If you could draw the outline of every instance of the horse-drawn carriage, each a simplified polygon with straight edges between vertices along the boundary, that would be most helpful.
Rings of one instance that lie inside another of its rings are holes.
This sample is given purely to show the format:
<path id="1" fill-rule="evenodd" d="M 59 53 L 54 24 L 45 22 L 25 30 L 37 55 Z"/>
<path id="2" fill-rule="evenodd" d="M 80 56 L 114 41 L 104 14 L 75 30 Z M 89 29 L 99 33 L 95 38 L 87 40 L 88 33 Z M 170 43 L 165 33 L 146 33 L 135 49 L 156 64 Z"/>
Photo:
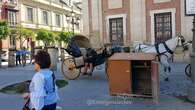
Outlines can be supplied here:
<path id="1" fill-rule="evenodd" d="M 82 35 L 76 35 L 74 36 L 73 36 L 68 44 L 67 48 L 64 50 L 66 51 L 68 55 L 64 55 L 66 56 L 62 63 L 61 68 L 61 70 L 64 76 L 69 79 L 72 80 L 73 80 L 79 77 L 82 73 L 81 69 L 84 68 L 86 62 L 90 61 L 92 63 L 93 67 L 95 67 L 104 63 L 105 61 L 106 63 L 107 58 L 111 56 L 111 55 L 118 50 L 115 49 L 111 46 L 107 46 L 105 45 L 98 49 L 93 49 L 90 43 L 89 39 Z M 88 54 L 90 55 L 85 55 Z"/>
<path id="2" fill-rule="evenodd" d="M 69 79 L 74 79 L 78 78 L 81 73 L 82 73 L 81 69 L 85 66 L 85 64 L 88 60 L 92 61 L 92 63 L 94 67 L 102 64 L 114 53 L 117 52 L 121 52 L 121 50 L 123 50 L 120 46 L 112 45 L 106 46 L 105 44 L 102 48 L 100 52 L 95 51 L 90 44 L 89 39 L 88 40 L 85 36 L 79 35 L 75 35 L 75 36 L 71 38 L 70 42 L 69 42 L 67 47 L 65 50 L 68 54 L 69 57 L 65 58 L 65 59 L 62 63 L 61 70 L 65 77 Z M 160 43 L 150 46 L 139 44 L 138 45 L 134 47 L 136 53 L 137 52 L 154 53 L 156 53 L 159 58 L 161 63 L 164 68 L 165 71 L 164 74 L 166 78 L 167 79 L 169 75 L 167 74 L 169 73 L 171 68 L 170 67 L 168 60 L 169 59 L 170 59 L 176 48 L 177 47 L 181 46 L 184 47 L 185 45 L 185 40 L 183 36 L 179 35 L 176 37 L 174 37 L 164 42 Z M 86 53 L 81 51 L 83 50 L 86 51 L 87 54 L 89 51 L 93 51 L 96 52 L 89 57 L 88 57 L 84 54 Z M 80 49 L 83 48 L 85 49 Z M 167 70 L 168 68 L 168 72 Z"/>

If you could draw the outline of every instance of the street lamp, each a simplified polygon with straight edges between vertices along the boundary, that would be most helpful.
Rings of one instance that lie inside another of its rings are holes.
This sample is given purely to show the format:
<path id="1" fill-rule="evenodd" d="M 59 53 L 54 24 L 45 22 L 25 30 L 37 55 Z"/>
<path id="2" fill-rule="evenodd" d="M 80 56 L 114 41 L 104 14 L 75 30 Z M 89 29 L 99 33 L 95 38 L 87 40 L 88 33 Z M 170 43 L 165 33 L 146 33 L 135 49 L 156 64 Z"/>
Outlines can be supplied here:
<path id="1" fill-rule="evenodd" d="M 80 17 L 76 16 L 76 12 L 74 12 L 73 7 L 72 5 L 71 10 L 71 12 L 70 13 L 66 15 L 66 20 L 69 24 L 70 22 L 72 26 L 72 31 L 74 35 L 75 32 L 75 25 L 78 25 L 80 20 Z"/>
<path id="2" fill-rule="evenodd" d="M 193 30 L 192 28 L 193 35 L 192 48 L 192 52 L 190 56 L 191 56 L 191 78 L 192 82 L 188 88 L 188 100 L 193 101 L 191 102 L 195 102 L 195 67 L 194 69 L 195 65 L 195 11 L 194 4 L 195 4 L 194 0 L 185 0 L 185 11 L 186 15 L 191 16 L 193 16 Z"/>
<path id="3" fill-rule="evenodd" d="M 192 83 L 191 84 L 188 88 L 188 100 L 195 102 L 195 68 L 192 67 L 195 67 L 195 16 L 194 14 L 193 23 L 193 30 L 192 28 L 193 34 L 192 47 L 192 51 L 190 57 L 191 55 L 191 79 Z"/>
<path id="4" fill-rule="evenodd" d="M 73 10 L 73 6 L 72 8 L 71 15 L 72 19 L 71 23 L 72 25 L 72 31 L 74 35 L 74 28 L 75 20 L 74 22 L 75 12 Z"/>

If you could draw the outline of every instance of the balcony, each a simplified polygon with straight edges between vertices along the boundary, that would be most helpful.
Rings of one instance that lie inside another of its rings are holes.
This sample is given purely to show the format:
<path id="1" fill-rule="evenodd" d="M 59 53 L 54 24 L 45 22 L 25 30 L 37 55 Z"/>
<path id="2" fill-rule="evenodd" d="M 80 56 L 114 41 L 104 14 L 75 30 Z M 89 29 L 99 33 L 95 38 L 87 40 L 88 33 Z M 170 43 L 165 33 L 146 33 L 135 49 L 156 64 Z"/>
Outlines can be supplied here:
<path id="1" fill-rule="evenodd" d="M 18 0 L 0 0 L 1 4 L 5 4 L 8 8 L 15 8 L 17 6 L 18 2 Z"/>

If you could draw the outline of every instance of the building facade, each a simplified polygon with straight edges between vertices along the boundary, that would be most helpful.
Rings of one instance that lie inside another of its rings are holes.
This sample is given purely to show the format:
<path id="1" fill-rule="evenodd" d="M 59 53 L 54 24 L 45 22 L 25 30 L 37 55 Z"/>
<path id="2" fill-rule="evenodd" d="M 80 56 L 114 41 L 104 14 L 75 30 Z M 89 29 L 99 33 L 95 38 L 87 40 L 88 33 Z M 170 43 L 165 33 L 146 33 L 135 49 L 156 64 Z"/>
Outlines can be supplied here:
<path id="1" fill-rule="evenodd" d="M 83 34 L 89 36 L 94 46 L 102 45 L 102 43 L 110 43 L 120 45 L 130 45 L 137 42 L 144 42 L 152 44 L 159 42 L 161 42 L 176 36 L 178 34 L 183 35 L 186 39 L 191 40 L 192 38 L 192 17 L 185 16 L 185 5 L 184 0 L 83 0 L 83 29 Z"/>
<path id="2" fill-rule="evenodd" d="M 62 29 L 70 31 L 72 31 L 72 25 L 70 15 L 72 10 L 74 11 L 75 17 L 75 18 L 73 19 L 78 20 L 76 24 L 75 22 L 74 25 L 75 32 L 80 32 L 79 24 L 80 22 L 80 17 L 81 13 L 80 10 L 74 9 L 76 8 L 70 9 L 72 8 L 68 5 L 64 3 L 60 2 L 60 0 L 19 0 L 20 16 L 20 22 L 23 27 L 28 28 L 35 29 L 40 29 L 42 28 L 47 29 L 53 31 L 62 31 Z"/>
<path id="3" fill-rule="evenodd" d="M 18 14 L 19 14 L 18 4 L 18 0 L 0 0 L 0 20 L 6 20 L 8 23 L 10 27 L 11 28 L 15 28 L 18 24 L 19 19 L 17 18 L 19 18 Z M 12 39 L 14 39 L 14 37 L 16 36 L 12 35 L 10 36 L 5 40 L 1 41 L 0 42 L 0 48 L 7 48 L 12 46 L 15 45 L 15 41 L 14 43 Z"/>
<path id="4" fill-rule="evenodd" d="M 81 24 L 82 26 L 81 17 L 81 10 L 78 5 L 77 7 L 78 0 L 15 0 L 16 6 L 18 11 L 17 12 L 17 21 L 16 25 L 25 28 L 33 30 L 34 32 L 40 29 L 44 29 L 49 30 L 54 32 L 67 31 L 73 31 L 76 33 L 80 33 L 81 30 L 82 32 Z M 17 46 L 15 47 L 19 48 L 19 43 L 20 42 L 15 39 L 11 39 L 7 38 L 9 39 L 4 40 L 2 46 L 2 47 L 7 49 L 14 46 L 11 45 Z M 24 45 L 29 45 L 30 47 L 31 42 L 25 42 Z M 8 14 L 9 16 L 9 12 L 5 12 L 6 16 Z M 9 43 L 11 42 L 16 42 L 13 44 Z M 13 0 L 7 0 L 10 1 L 15 1 Z"/>

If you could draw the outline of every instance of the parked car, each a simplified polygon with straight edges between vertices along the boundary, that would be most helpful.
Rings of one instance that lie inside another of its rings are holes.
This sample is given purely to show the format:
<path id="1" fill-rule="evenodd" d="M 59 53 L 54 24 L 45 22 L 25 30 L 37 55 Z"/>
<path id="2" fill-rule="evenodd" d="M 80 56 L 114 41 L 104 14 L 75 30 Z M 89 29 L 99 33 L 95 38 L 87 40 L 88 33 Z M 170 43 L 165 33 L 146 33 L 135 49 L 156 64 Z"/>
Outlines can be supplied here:
<path id="1" fill-rule="evenodd" d="M 4 50 L 3 51 L 1 55 L 1 58 L 3 62 L 9 61 L 8 60 L 8 51 Z"/>

